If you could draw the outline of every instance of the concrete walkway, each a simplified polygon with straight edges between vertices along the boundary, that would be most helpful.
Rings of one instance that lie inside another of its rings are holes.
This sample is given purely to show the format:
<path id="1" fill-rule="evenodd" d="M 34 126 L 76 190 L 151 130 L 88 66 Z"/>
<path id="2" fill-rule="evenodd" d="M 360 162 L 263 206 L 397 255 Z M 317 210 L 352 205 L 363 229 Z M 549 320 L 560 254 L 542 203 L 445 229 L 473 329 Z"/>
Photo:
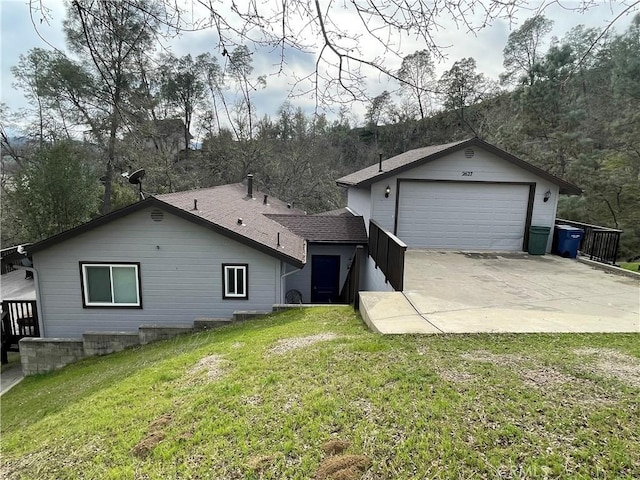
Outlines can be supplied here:
<path id="1" fill-rule="evenodd" d="M 640 332 L 640 276 L 633 278 L 610 273 L 576 261 L 549 255 L 532 256 L 521 253 L 496 253 L 442 252 L 422 250 L 409 250 L 406 255 L 405 292 L 361 292 L 361 311 L 364 321 L 375 331 L 388 334 L 407 333 L 453 333 L 506 332 L 521 333 L 558 332 Z"/>
<path id="2" fill-rule="evenodd" d="M 0 375 L 0 396 L 8 391 L 23 379 L 22 367 L 20 363 L 16 365 L 11 367 L 4 371 Z"/>

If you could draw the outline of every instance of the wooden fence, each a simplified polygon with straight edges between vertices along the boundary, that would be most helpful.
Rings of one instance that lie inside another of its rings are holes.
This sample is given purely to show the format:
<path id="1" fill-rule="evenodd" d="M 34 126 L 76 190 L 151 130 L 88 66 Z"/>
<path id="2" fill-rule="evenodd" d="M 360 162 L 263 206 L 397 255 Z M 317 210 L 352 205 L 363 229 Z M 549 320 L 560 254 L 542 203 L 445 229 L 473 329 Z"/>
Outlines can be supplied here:
<path id="1" fill-rule="evenodd" d="M 369 253 L 376 265 L 384 275 L 386 279 L 396 291 L 403 291 L 404 264 L 405 254 L 407 247 L 403 242 L 390 232 L 386 230 L 373 220 L 370 220 L 369 229 Z"/>

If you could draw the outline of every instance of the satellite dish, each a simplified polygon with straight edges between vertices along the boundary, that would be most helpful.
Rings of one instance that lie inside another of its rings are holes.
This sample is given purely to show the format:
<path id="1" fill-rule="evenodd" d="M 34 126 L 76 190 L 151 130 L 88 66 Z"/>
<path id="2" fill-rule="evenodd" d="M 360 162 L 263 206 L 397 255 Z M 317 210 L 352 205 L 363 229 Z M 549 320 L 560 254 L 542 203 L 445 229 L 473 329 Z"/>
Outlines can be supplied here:
<path id="1" fill-rule="evenodd" d="M 144 179 L 145 173 L 146 173 L 144 169 L 140 169 L 131 173 L 128 177 L 128 181 L 132 184 L 141 184 L 143 177 Z"/>

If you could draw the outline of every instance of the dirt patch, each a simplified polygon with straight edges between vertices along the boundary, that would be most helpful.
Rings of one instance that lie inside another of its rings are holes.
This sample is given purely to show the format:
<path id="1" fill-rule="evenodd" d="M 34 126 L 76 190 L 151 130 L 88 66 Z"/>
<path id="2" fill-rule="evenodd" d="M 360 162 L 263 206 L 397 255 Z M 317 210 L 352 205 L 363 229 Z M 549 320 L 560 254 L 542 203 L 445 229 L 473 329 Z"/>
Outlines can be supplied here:
<path id="1" fill-rule="evenodd" d="M 340 455 L 326 458 L 319 466 L 316 472 L 315 479 L 320 480 L 328 479 L 333 480 L 354 480 L 361 479 L 363 474 L 371 466 L 371 461 L 367 456 L 361 455 Z"/>
<path id="2" fill-rule="evenodd" d="M 589 369 L 590 367 L 597 373 L 607 376 L 613 377 L 628 385 L 635 387 L 640 387 L 640 359 L 623 353 L 615 349 L 599 348 L 583 348 L 574 350 L 575 354 L 582 356 L 597 357 L 595 363 L 591 365 L 587 365 L 583 368 Z"/>
<path id="3" fill-rule="evenodd" d="M 275 346 L 269 350 L 269 353 L 276 354 L 283 354 L 298 349 L 307 347 L 320 342 L 332 340 L 339 337 L 333 333 L 324 333 L 303 337 L 295 337 L 279 340 Z"/>
<path id="4" fill-rule="evenodd" d="M 172 415 L 170 414 L 165 414 L 153 421 L 149 424 L 148 430 L 151 432 L 160 430 L 171 423 L 172 419 Z"/>
<path id="5" fill-rule="evenodd" d="M 339 440 L 330 440 L 324 443 L 321 448 L 326 455 L 333 455 L 340 454 L 350 447 L 351 442 L 344 440 Z"/>
<path id="6" fill-rule="evenodd" d="M 133 447 L 132 452 L 133 455 L 139 458 L 145 458 L 153 448 L 161 442 L 165 437 L 164 432 L 159 431 L 157 432 L 152 432 L 142 439 Z"/>
<path id="7" fill-rule="evenodd" d="M 136 444 L 131 451 L 133 455 L 139 458 L 145 458 L 155 446 L 159 444 L 165 437 L 163 429 L 171 423 L 173 419 L 171 414 L 167 413 L 152 421 L 149 425 L 147 431 L 147 435 Z"/>

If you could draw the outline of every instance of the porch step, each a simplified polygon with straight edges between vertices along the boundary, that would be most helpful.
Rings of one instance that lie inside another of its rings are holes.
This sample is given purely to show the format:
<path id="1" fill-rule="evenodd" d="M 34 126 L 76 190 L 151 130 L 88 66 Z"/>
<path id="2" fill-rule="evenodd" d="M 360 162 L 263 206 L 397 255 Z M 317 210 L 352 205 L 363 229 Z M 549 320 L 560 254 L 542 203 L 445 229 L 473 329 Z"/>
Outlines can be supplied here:
<path id="1" fill-rule="evenodd" d="M 198 318 L 194 320 L 194 328 L 198 331 L 207 330 L 224 326 L 231 324 L 233 320 L 229 318 Z"/>

